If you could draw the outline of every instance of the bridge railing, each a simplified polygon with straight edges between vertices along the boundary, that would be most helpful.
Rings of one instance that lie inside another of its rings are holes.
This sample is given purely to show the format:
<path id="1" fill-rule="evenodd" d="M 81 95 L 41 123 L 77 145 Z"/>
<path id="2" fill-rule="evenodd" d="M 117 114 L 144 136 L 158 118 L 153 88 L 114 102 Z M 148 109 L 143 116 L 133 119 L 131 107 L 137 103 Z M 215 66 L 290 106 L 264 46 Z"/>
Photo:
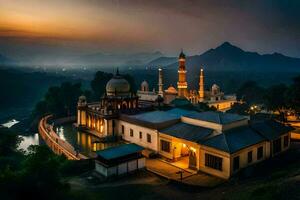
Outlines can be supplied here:
<path id="1" fill-rule="evenodd" d="M 53 130 L 53 127 L 47 123 L 48 119 L 52 117 L 52 115 L 48 115 L 40 120 L 38 128 L 39 132 L 39 133 L 45 142 L 48 146 L 48 147 L 52 149 L 52 151 L 60 155 L 62 154 L 65 155 L 68 159 L 75 160 L 85 159 L 88 158 L 79 153 L 75 151 L 75 150 L 72 145 L 65 141 L 60 138 L 59 137 Z"/>

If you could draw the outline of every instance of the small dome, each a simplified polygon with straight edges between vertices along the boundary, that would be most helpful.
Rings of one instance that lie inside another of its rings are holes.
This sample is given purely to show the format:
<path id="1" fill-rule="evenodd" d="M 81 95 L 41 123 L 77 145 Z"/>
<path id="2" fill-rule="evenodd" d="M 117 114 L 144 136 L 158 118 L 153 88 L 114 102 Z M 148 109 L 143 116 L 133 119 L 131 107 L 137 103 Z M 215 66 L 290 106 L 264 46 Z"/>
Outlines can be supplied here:
<path id="1" fill-rule="evenodd" d="M 217 84 L 213 84 L 212 86 L 212 90 L 217 89 L 219 89 L 219 86 Z"/>
<path id="2" fill-rule="evenodd" d="M 107 82 L 106 87 L 106 92 L 108 96 L 125 96 L 129 95 L 130 91 L 130 85 L 126 79 L 124 79 L 117 71 L 117 73 L 112 79 Z"/>
<path id="3" fill-rule="evenodd" d="M 83 95 L 82 94 L 79 98 L 79 102 L 85 102 L 86 101 L 86 97 Z"/>
<path id="4" fill-rule="evenodd" d="M 178 93 L 176 89 L 171 85 L 172 86 L 169 86 L 167 90 L 165 92 L 172 94 L 177 94 Z"/>
<path id="5" fill-rule="evenodd" d="M 144 80 L 141 84 L 141 90 L 144 91 L 149 91 L 149 86 L 148 82 Z"/>

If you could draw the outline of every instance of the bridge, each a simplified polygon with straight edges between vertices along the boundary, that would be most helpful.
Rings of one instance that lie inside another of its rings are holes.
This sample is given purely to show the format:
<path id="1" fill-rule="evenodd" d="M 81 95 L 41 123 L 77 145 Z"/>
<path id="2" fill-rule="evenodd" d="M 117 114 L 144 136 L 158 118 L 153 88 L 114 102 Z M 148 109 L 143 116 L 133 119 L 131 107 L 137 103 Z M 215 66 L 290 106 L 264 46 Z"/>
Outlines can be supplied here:
<path id="1" fill-rule="evenodd" d="M 66 141 L 62 140 L 55 132 L 53 129 L 53 126 L 49 125 L 47 122 L 52 116 L 53 115 L 48 115 L 40 120 L 38 127 L 39 133 L 42 138 L 50 149 L 55 153 L 59 155 L 65 155 L 67 159 L 72 160 L 76 160 L 87 159 L 87 157 L 79 153 L 75 150 L 73 146 Z"/>

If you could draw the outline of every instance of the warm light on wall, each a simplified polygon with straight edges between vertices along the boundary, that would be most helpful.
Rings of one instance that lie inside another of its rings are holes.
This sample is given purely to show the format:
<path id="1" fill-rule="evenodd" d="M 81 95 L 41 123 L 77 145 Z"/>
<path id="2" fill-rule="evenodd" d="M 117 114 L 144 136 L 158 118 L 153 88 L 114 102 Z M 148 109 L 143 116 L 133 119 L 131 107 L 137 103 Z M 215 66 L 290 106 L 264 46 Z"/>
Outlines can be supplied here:
<path id="1" fill-rule="evenodd" d="M 196 149 L 192 147 L 190 147 L 190 150 L 194 152 L 196 152 Z"/>

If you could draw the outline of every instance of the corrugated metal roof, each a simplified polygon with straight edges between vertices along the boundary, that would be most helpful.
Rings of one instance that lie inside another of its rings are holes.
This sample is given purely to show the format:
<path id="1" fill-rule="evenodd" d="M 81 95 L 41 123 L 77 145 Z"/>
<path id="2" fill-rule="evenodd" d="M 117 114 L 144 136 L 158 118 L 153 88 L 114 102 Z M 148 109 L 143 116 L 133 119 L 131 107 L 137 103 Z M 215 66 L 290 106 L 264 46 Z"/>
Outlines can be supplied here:
<path id="1" fill-rule="evenodd" d="M 225 124 L 229 124 L 238 121 L 248 119 L 246 116 L 244 116 L 236 114 L 219 112 L 212 111 L 208 111 L 206 112 L 191 112 L 190 114 L 186 114 L 185 116 L 191 118 L 198 119 L 204 121 L 220 124 L 224 125 Z"/>
<path id="2" fill-rule="evenodd" d="M 160 132 L 175 137 L 198 143 L 200 140 L 208 136 L 213 133 L 214 130 L 202 127 L 192 125 L 181 122 L 167 128 L 160 130 Z"/>
<path id="3" fill-rule="evenodd" d="M 264 137 L 269 140 L 273 140 L 276 139 L 282 135 L 293 130 L 293 128 L 289 126 L 286 126 L 280 123 L 273 120 L 268 120 L 270 121 L 265 121 L 252 124 L 251 125 L 252 128 Z"/>
<path id="4" fill-rule="evenodd" d="M 107 160 L 110 160 L 126 156 L 132 154 L 137 153 L 143 150 L 144 148 L 140 146 L 133 143 L 129 144 L 125 144 L 118 146 L 109 148 L 99 151 L 96 152 L 97 155 Z"/>
<path id="5" fill-rule="evenodd" d="M 180 117 L 180 116 L 170 113 L 162 111 L 150 111 L 152 112 L 147 112 L 135 115 L 131 115 L 127 117 L 137 119 L 139 119 L 137 120 L 144 121 L 152 123 L 161 123 L 172 120 L 181 118 Z"/>
<path id="6" fill-rule="evenodd" d="M 208 139 L 201 144 L 218 149 L 229 153 L 233 153 L 238 151 L 242 149 L 258 143 L 265 141 L 266 139 L 256 132 L 249 127 L 247 126 L 243 126 L 245 127 L 241 127 L 229 130 L 222 133 L 221 134 L 214 137 Z"/>

